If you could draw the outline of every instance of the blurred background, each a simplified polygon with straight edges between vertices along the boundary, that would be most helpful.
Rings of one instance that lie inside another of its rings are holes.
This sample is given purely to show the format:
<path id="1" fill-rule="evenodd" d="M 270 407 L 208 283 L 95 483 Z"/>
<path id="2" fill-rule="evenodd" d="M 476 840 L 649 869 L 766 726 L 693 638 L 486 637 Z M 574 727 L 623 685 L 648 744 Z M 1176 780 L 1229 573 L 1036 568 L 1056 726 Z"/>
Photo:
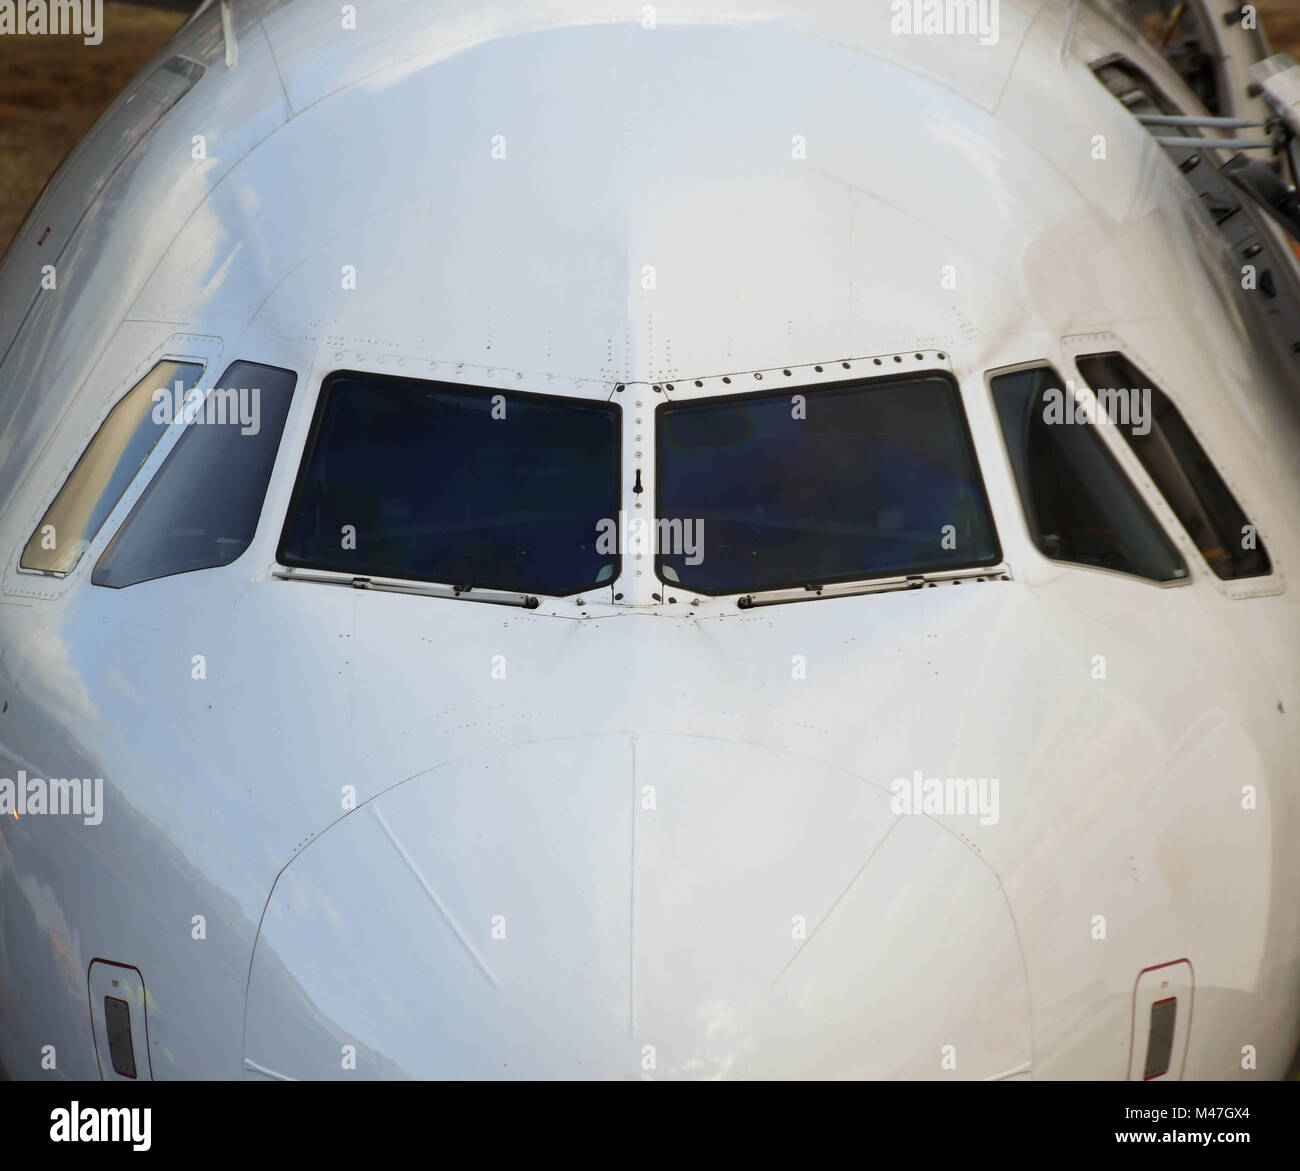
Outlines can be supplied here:
<path id="1" fill-rule="evenodd" d="M 90 51 L 77 37 L 40 36 L 0 38 L 0 256 L 45 185 L 72 146 L 126 84 L 168 40 L 197 5 L 198 0 L 155 0 L 147 5 L 106 0 L 103 43 Z M 1273 48 L 1300 58 L 1300 0 L 1256 0 Z"/>

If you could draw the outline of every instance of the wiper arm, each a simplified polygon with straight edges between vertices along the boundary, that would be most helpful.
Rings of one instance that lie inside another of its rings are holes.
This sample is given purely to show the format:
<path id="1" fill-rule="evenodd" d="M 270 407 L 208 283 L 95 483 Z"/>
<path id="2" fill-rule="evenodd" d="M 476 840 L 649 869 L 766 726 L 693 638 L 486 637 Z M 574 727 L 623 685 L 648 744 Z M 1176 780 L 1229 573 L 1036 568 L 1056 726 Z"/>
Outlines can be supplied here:
<path id="1" fill-rule="evenodd" d="M 367 577 L 328 571 L 308 571 L 290 568 L 277 568 L 272 575 L 282 580 L 301 581 L 344 586 L 359 589 L 437 597 L 533 609 L 538 607 L 539 601 L 536 596 L 508 591 L 481 589 L 471 585 L 450 586 L 399 579 Z"/>
<path id="2" fill-rule="evenodd" d="M 753 592 L 737 599 L 737 605 L 741 609 L 830 598 L 919 589 L 945 582 L 1011 580 L 1009 567 L 1004 564 L 990 566 L 940 571 L 821 585 L 810 585 L 796 588 Z"/>

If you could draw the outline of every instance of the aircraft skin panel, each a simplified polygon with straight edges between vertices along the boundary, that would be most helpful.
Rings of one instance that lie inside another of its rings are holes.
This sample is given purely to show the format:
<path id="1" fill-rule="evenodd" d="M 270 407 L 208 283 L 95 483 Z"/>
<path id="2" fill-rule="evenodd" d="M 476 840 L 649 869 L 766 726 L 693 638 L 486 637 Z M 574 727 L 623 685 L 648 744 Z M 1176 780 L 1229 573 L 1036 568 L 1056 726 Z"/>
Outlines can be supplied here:
<path id="1" fill-rule="evenodd" d="M 445 766 L 402 784 L 313 844 L 281 876 L 263 922 L 251 980 L 246 1041 L 252 1062 L 290 1077 L 348 1076 L 332 1058 L 340 1038 L 359 1040 L 358 1070 L 372 1076 L 628 1077 L 652 1043 L 661 1076 L 939 1076 L 929 1050 L 956 1043 L 972 1067 L 966 1076 L 988 1076 L 1030 1061 L 1027 995 L 1010 917 L 994 876 L 953 837 L 925 818 L 894 823 L 885 793 L 863 781 L 773 750 L 697 737 L 621 736 L 553 741 Z M 875 1008 L 846 1020 L 834 1011 L 865 977 L 885 986 Z M 716 854 L 720 836 L 729 841 L 733 862 L 704 885 L 699 864 Z M 811 872 L 789 848 L 790 840 L 816 843 L 829 865 Z M 966 989 L 952 984 L 952 967 L 978 963 L 981 981 Z M 348 859 L 372 857 L 374 888 L 358 882 Z M 944 908 L 918 947 L 937 895 Z M 990 1033 L 980 1022 L 986 1013 L 1009 1023 Z M 504 805 L 526 814 L 507 823 L 495 816 Z M 432 1014 L 436 1022 L 428 1039 L 415 1025 Z M 381 888 L 385 916 L 367 914 Z M 792 798 L 787 779 L 799 775 L 803 793 Z M 782 903 L 806 911 L 776 916 Z M 577 827 L 584 849 L 567 844 Z M 401 826 L 438 827 L 415 835 Z"/>
<path id="2" fill-rule="evenodd" d="M 801 693 L 795 680 L 756 707 L 730 713 L 723 698 L 764 669 L 746 620 L 736 615 L 686 627 L 652 616 L 614 615 L 596 624 L 616 623 L 627 650 L 623 663 L 613 662 L 583 624 L 521 614 L 504 638 L 510 669 L 506 680 L 492 680 L 485 651 L 502 624 L 495 608 L 468 606 L 454 642 L 425 599 L 327 590 L 270 581 L 246 590 L 233 631 L 225 628 L 205 693 L 167 678 L 168 630 L 193 647 L 211 644 L 212 622 L 187 611 L 207 609 L 182 577 L 146 584 L 157 625 L 125 629 L 99 651 L 114 669 L 102 671 L 104 699 L 89 696 L 83 714 L 117 727 L 131 711 L 164 711 L 148 753 L 134 747 L 109 775 L 131 776 L 130 791 L 145 823 L 164 827 L 175 847 L 167 882 L 159 883 L 159 857 L 147 860 L 153 884 L 177 905 L 155 909 L 129 931 L 108 912 L 148 879 L 125 872 L 103 887 L 104 940 L 91 933 L 81 947 L 128 946 L 145 969 L 183 964 L 188 932 L 169 942 L 155 932 L 157 916 L 179 915 L 196 882 L 190 859 L 211 857 L 217 884 L 236 895 L 208 905 L 209 932 L 252 944 L 265 886 L 332 823 L 347 824 L 407 775 L 434 775 L 460 761 L 476 784 L 495 774 L 490 758 L 503 742 L 523 744 L 522 759 L 590 728 L 594 696 L 624 697 L 611 708 L 611 727 L 645 726 L 646 719 L 693 742 L 708 728 L 739 748 L 797 754 L 774 771 L 773 785 L 826 767 L 815 763 L 831 755 L 845 772 L 827 794 L 873 793 L 887 810 L 892 779 L 912 775 L 907 763 L 923 756 L 936 777 L 958 768 L 1004 778 L 1002 821 L 992 828 L 953 823 L 1003 881 L 1022 937 L 1033 954 L 1067 954 L 1047 947 L 1095 902 L 1095 892 L 1118 865 L 1134 887 L 1111 915 L 1121 915 L 1145 884 L 1154 884 L 1169 912 L 1120 944 L 1140 954 L 1154 944 L 1149 935 L 1163 926 L 1175 942 L 1189 943 L 1185 925 L 1194 913 L 1215 942 L 1231 933 L 1235 945 L 1216 953 L 1248 973 L 1261 952 L 1265 919 L 1239 916 L 1237 900 L 1247 886 L 1266 901 L 1271 869 L 1267 840 L 1247 835 L 1231 865 L 1233 898 L 1191 861 L 1202 849 L 1222 850 L 1223 825 L 1203 823 L 1208 839 L 1195 847 L 1197 824 L 1183 796 L 1190 789 L 1207 801 L 1238 801 L 1240 784 L 1258 781 L 1264 799 L 1287 779 L 1250 769 L 1250 741 L 1230 715 L 1207 715 L 1177 744 L 1154 738 L 1150 729 L 1179 723 L 1204 689 L 1192 663 L 1218 651 L 1197 646 L 1198 615 L 1187 623 L 1187 665 L 1172 662 L 1129 679 L 1133 664 L 1153 663 L 1129 630 L 1096 641 L 1098 618 L 1045 616 L 1041 650 L 1019 664 L 1006 651 L 1024 656 L 1023 632 L 997 614 L 1018 614 L 1028 585 L 1013 583 L 877 597 L 872 612 L 862 612 L 862 600 L 845 599 L 780 610 L 782 641 L 805 648 L 810 663 L 845 664 L 845 648 L 877 656 L 882 666 L 862 672 L 878 680 L 876 693 L 864 692 L 857 671 L 841 665 L 818 693 Z M 1157 591 L 1104 574 L 1086 574 L 1073 604 L 1085 614 L 1128 612 L 1148 592 L 1159 598 L 1136 628 L 1166 623 L 1171 598 L 1195 610 L 1192 590 Z M 210 710 L 220 710 L 230 733 L 222 757 L 187 775 L 175 776 L 143 759 L 197 759 Z M 479 953 L 490 958 L 490 923 L 478 894 L 467 907 L 431 865 L 425 875 L 457 919 L 475 930 Z M 335 679 L 335 716 L 315 686 L 312 741 L 289 735 L 302 669 L 318 680 Z M 284 643 L 296 627 L 302 633 L 275 671 L 262 664 L 257 688 L 235 665 L 274 635 Z M 1094 841 L 1095 862 L 1075 844 L 1073 868 L 1046 887 L 1032 861 L 1079 841 Z M 623 779 L 607 815 L 625 846 L 642 784 Z M 1091 645 L 1110 650 L 1123 690 L 1106 692 L 1104 706 L 1087 669 Z M 181 1061 L 192 1027 L 160 1011 L 149 1027 Z M 344 872 L 355 874 L 398 852 L 381 830 L 370 853 L 358 846 Z M 588 683 L 569 703 L 557 702 L 553 663 L 565 664 Z M 525 833 L 537 821 L 506 801 L 497 802 L 503 833 Z M 393 698 L 418 692 L 419 681 L 446 689 L 444 698 L 432 691 L 400 722 Z M 56 890 L 76 879 L 29 855 L 22 860 Z M 11 853 L 27 845 L 33 816 L 2 832 Z M 1164 807 L 1174 824 L 1153 843 L 1148 827 L 1153 810 Z M 96 832 L 131 839 L 146 827 L 107 820 Z M 829 869 L 817 907 L 846 875 L 848 859 Z M 337 797 L 346 783 L 357 784 L 358 811 L 344 813 Z M 1062 683 L 1073 674 L 1081 699 L 1058 706 Z M 916 663 L 916 686 L 899 686 L 898 661 Z M 396 833 L 425 820 L 406 813 L 387 818 Z M 1133 826 L 1134 844 L 1115 841 L 1111 823 Z M 1061 973 L 1041 969 L 1056 988 L 1069 987 L 1069 963 Z M 248 1056 L 260 1065 L 287 1073 L 267 1055 L 250 1046 Z M 1037 744 L 1015 737 L 1014 728 L 1044 727 Z M 846 722 L 827 699 L 828 694 L 862 715 Z M 266 733 L 247 746 L 238 730 L 262 724 Z M 226 809 L 219 821 L 193 817 L 191 809 Z M 284 723 L 257 719 L 257 708 L 279 710 Z M 1250 684 L 1226 679 L 1221 700 Z M 1004 630 L 1008 649 L 989 643 L 990 630 Z M 763 801 L 754 793 L 756 806 L 787 810 L 775 796 Z M 532 774 L 565 777 L 565 768 L 553 764 Z M 1025 716 L 1031 695 L 1045 708 L 1041 716 Z M 105 799 L 110 810 L 124 804 L 110 785 Z M 1263 802 L 1255 825 L 1267 827 L 1273 819 Z M 942 718 L 960 696 L 961 721 Z M 591 806 L 567 790 L 561 804 Z M 1122 595 L 1118 603 L 1097 593 L 1105 585 Z M 1051 1015 L 1046 1010 L 1037 1033 L 1050 1035 Z M 233 890 L 224 874 L 250 876 Z M 83 620 L 92 630 L 105 620 L 89 612 Z M 308 668 L 317 647 L 332 656 Z M 1072 639 L 1060 638 L 1072 620 L 1080 627 Z M 782 917 L 776 939 L 788 937 L 788 917 Z M 255 613 L 270 602 L 275 612 L 258 621 Z M 211 574 L 215 589 L 223 585 L 227 570 Z M 367 698 L 349 714 L 349 694 Z M 549 703 L 527 698 L 536 690 L 553 697 Z M 1007 672 L 989 672 L 988 663 L 1007 664 Z M 224 1001 L 214 984 L 208 1004 Z M 1008 693 L 1007 676 L 1025 681 Z M 509 855 L 504 846 L 480 861 Z M 1127 761 L 1124 772 L 1113 767 L 1116 755 Z M 14 949 L 37 941 L 11 939 Z M 155 1076 L 167 1074 L 155 1056 Z M 109 857 L 123 857 L 106 842 Z M 631 869 L 624 855 L 618 873 Z M 231 834 L 242 823 L 250 833 Z"/>
<path id="3" fill-rule="evenodd" d="M 1126 1078 L 1139 1062 L 1139 974 L 1185 960 L 1194 970 L 1195 1012 L 1169 1048 L 1184 1078 L 1280 1077 L 1300 1033 L 1296 758 L 1300 647 L 1291 576 L 1300 556 L 1300 421 L 1294 380 L 1180 172 L 1091 72 L 1098 53 L 1126 50 L 1174 93 L 1182 83 L 1097 6 L 1003 1 L 998 40 L 900 35 L 846 1 L 741 12 L 712 1 L 648 29 L 605 3 L 378 5 L 348 34 L 324 0 L 232 5 L 235 67 L 213 5 L 165 48 L 205 67 L 69 233 L 56 287 L 31 300 L 42 208 L 22 231 L 0 285 L 0 777 L 101 779 L 98 816 L 0 815 L 0 1061 L 13 1077 L 42 1077 L 40 1045 L 57 1044 L 60 1076 L 98 1078 L 105 1065 L 86 1006 L 91 962 L 130 966 L 147 988 L 147 1051 L 134 1059 L 155 1078 L 334 1078 L 348 1044 L 367 1077 L 628 1077 L 687 1077 Z M 657 578 L 649 553 L 625 551 L 617 575 L 578 595 L 496 606 L 403 583 L 293 580 L 277 552 L 324 380 L 342 370 L 618 405 L 622 510 L 655 509 L 658 406 L 914 371 L 954 380 L 996 532 L 999 560 L 961 577 L 833 587 L 792 604 L 701 593 Z M 1048 559 L 1032 539 L 988 385 L 992 373 L 1044 363 L 1081 389 L 1078 357 L 1120 350 L 1173 400 L 1268 546 L 1269 576 L 1221 582 L 1114 425 L 1096 433 L 1189 571 L 1168 585 Z M 114 589 L 91 584 L 95 566 L 180 439 L 179 426 L 160 440 L 65 578 L 24 571 L 20 553 L 115 402 L 163 359 L 201 363 L 208 387 L 236 360 L 293 370 L 297 381 L 252 543 L 234 562 Z M 91 138 L 56 180 L 71 191 L 108 160 Z M 929 779 L 973 795 L 962 812 L 925 805 Z M 1258 1067 L 1242 1069 L 1242 1038 L 1258 1038 Z"/>

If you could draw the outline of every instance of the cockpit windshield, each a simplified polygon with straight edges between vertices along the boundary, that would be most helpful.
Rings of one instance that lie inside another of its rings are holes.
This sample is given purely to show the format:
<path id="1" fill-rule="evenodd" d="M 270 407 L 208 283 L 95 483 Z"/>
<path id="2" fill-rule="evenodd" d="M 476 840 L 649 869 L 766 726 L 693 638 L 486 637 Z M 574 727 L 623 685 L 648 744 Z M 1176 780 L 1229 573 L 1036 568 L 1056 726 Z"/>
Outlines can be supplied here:
<path id="1" fill-rule="evenodd" d="M 619 515 L 620 409 L 611 403 L 506 392 L 370 374 L 338 373 L 326 380 L 279 551 L 279 562 L 290 567 L 563 596 L 615 580 L 619 563 L 617 551 L 601 541 L 602 523 Z"/>
<path id="2" fill-rule="evenodd" d="M 1000 561 L 1000 551 L 956 385 L 947 375 L 929 374 L 895 379 L 875 379 L 800 390 L 673 403 L 660 408 L 657 423 L 657 514 L 662 530 L 692 532 L 691 547 L 658 547 L 657 566 L 663 580 L 711 595 L 817 585 L 989 565 Z"/>

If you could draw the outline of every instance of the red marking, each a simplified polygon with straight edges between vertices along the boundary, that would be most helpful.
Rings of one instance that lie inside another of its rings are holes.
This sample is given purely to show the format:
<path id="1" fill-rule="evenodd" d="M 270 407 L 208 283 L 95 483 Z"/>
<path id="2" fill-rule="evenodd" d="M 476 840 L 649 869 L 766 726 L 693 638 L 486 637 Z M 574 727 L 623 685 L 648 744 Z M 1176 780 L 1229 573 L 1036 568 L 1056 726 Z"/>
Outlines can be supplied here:
<path id="1" fill-rule="evenodd" d="M 47 226 L 36 243 L 38 247 L 43 245 L 43 244 L 50 234 L 51 228 Z"/>
<path id="2" fill-rule="evenodd" d="M 1188 957 L 1185 956 L 1177 960 L 1151 966 L 1141 970 L 1134 985 L 1131 1015 L 1130 1038 L 1130 1069 L 1133 1061 L 1136 1026 L 1136 995 L 1142 976 L 1148 972 L 1187 963 L 1191 977 L 1188 1001 L 1188 1043 L 1184 1054 L 1183 1069 L 1179 1073 L 1179 1081 L 1186 1064 L 1187 1057 L 1190 1049 L 1192 1013 L 1194 1009 L 1195 987 L 1194 969 Z M 1300 245 L 1296 249 L 1300 255 Z"/>

